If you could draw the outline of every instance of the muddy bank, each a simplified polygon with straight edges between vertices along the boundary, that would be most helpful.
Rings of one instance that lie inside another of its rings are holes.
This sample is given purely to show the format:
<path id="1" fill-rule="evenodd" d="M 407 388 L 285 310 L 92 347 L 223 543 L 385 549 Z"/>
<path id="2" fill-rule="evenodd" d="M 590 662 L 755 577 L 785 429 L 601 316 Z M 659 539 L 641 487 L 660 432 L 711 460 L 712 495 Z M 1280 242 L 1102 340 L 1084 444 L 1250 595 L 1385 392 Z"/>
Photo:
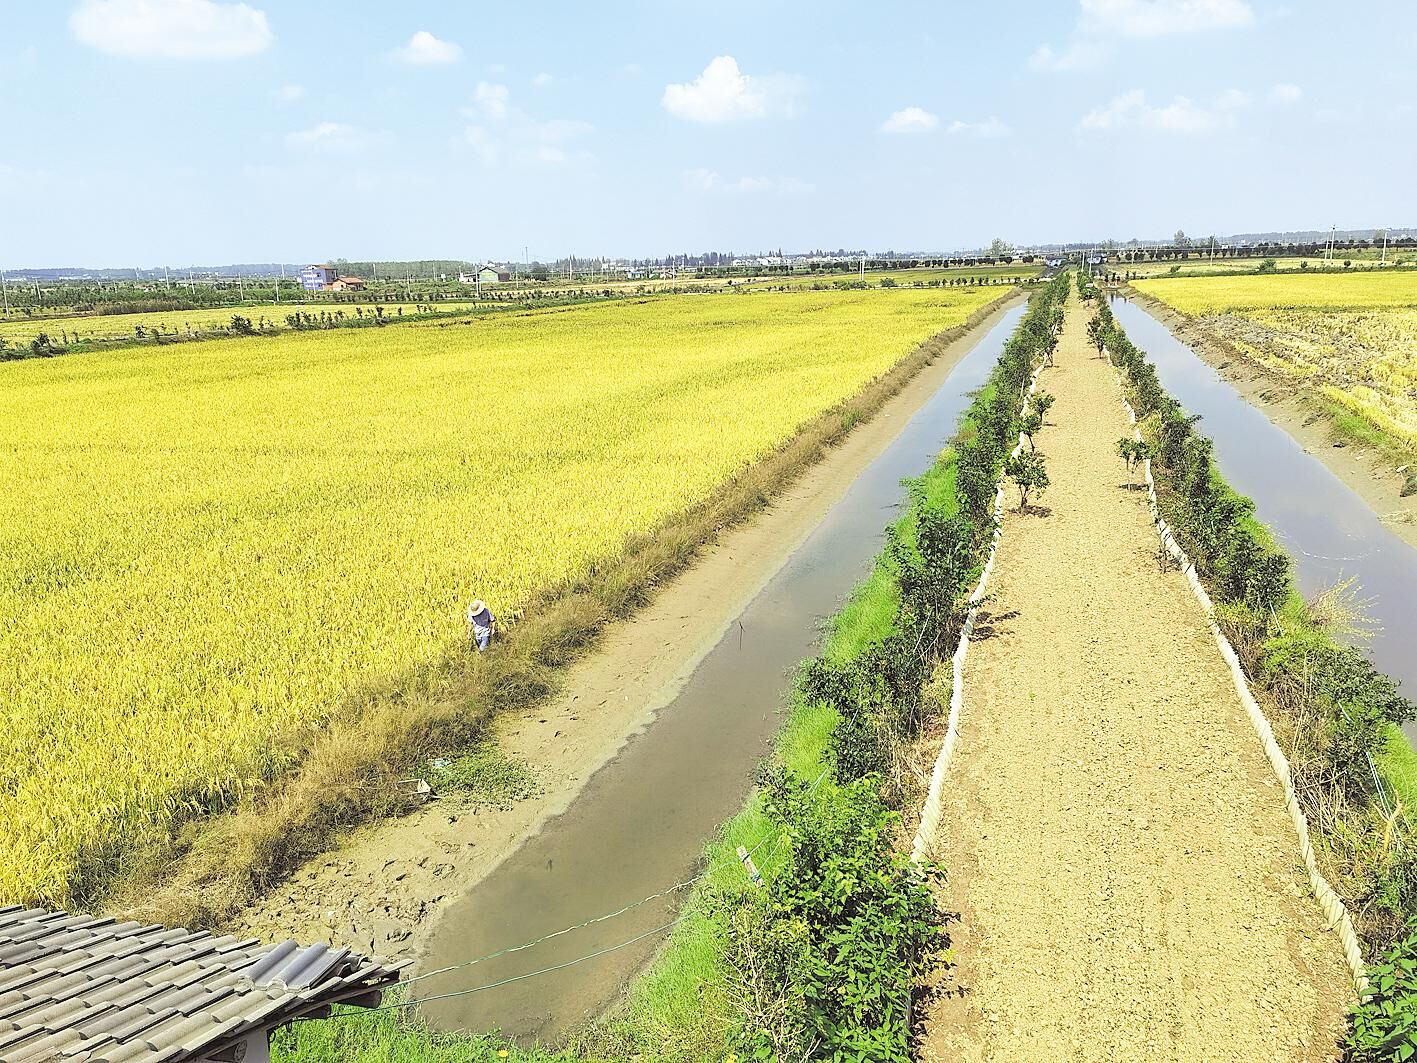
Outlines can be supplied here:
<path id="1" fill-rule="evenodd" d="M 240 919 L 239 932 L 337 942 L 391 956 L 417 955 L 426 948 L 438 919 L 457 898 L 465 896 L 547 823 L 571 807 L 591 776 L 615 757 L 682 690 L 699 665 L 743 611 L 854 482 L 944 382 L 961 359 L 1022 300 L 1020 295 L 995 308 L 978 326 L 945 347 L 875 414 L 787 487 L 755 519 L 724 532 L 632 618 L 607 628 L 597 650 L 566 670 L 563 694 L 528 710 L 504 714 L 492 728 L 500 749 L 531 767 L 543 791 L 535 798 L 496 809 L 440 800 L 407 817 L 362 828 L 329 853 L 313 859 Z M 756 757 L 733 767 L 746 779 Z M 881 511 L 874 524 L 884 526 L 890 513 Z M 775 700 L 762 710 L 770 714 L 778 708 Z"/>
<path id="2" fill-rule="evenodd" d="M 1397 536 L 1417 549 L 1417 496 L 1400 497 L 1406 476 L 1397 469 L 1389 453 L 1338 437 L 1333 427 L 1330 411 L 1322 403 L 1309 397 L 1301 382 L 1258 364 L 1211 334 L 1202 325 L 1151 296 L 1127 286 L 1123 294 L 1160 321 L 1249 401 L 1355 491 Z"/>

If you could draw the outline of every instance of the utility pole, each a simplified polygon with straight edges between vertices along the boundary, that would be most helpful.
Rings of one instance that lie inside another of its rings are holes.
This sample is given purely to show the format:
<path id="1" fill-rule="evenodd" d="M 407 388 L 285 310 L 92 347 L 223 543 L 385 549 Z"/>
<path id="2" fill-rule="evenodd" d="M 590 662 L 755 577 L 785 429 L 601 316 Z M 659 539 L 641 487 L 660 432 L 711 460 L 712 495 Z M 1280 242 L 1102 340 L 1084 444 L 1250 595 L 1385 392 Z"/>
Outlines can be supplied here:
<path id="1" fill-rule="evenodd" d="M 275 286 L 275 303 L 279 305 L 280 297 L 280 291 L 281 285 L 285 279 L 283 263 L 279 263 L 280 276 Z"/>
<path id="2" fill-rule="evenodd" d="M 0 292 L 3 292 L 3 303 L 5 314 L 8 316 L 10 309 L 8 298 L 8 284 L 5 275 L 4 269 L 0 267 Z"/>
<path id="3" fill-rule="evenodd" d="M 1382 254 L 1380 268 L 1385 267 L 1386 261 L 1386 251 L 1388 239 L 1388 230 L 1385 228 L 1383 232 L 1383 241 Z"/>
<path id="4" fill-rule="evenodd" d="M 168 268 L 165 264 L 164 269 L 164 273 L 165 285 L 168 291 L 170 291 L 172 287 L 170 277 L 170 273 Z"/>

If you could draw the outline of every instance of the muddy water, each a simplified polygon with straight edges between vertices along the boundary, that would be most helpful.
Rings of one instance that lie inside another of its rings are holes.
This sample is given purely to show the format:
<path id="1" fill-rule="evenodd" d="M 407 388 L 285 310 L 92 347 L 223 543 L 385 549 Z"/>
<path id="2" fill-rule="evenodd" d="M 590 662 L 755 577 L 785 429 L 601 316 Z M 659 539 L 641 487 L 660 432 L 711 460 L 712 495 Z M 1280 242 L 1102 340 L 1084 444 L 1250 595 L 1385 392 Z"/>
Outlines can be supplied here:
<path id="1" fill-rule="evenodd" d="M 1352 577 L 1369 614 L 1381 628 L 1367 644 L 1377 668 L 1400 680 L 1409 699 L 1417 696 L 1417 551 L 1389 531 L 1365 501 L 1324 465 L 1244 397 L 1141 306 L 1118 298 L 1111 309 L 1134 343 L 1149 354 L 1167 391 L 1192 413 L 1203 417 L 1198 429 L 1215 441 L 1215 454 L 1220 470 L 1236 490 L 1255 499 L 1257 515 L 1273 532 L 1294 559 L 1298 585 L 1307 595 Z M 1417 740 L 1417 726 L 1407 725 L 1408 738 Z"/>
<path id="2" fill-rule="evenodd" d="M 883 540 L 883 530 L 904 498 L 900 480 L 922 474 L 948 439 L 973 390 L 982 385 L 1025 307 L 1008 310 L 962 359 L 891 443 L 861 474 L 705 657 L 677 697 L 618 756 L 590 779 L 578 800 L 449 909 L 421 967 L 428 971 L 497 951 L 616 909 L 691 876 L 713 830 L 741 807 L 751 787 L 754 768 L 771 745 L 794 668 L 818 646 L 823 624 L 867 571 Z M 423 1011 L 439 1028 L 475 1031 L 499 1029 L 523 1041 L 551 1040 L 606 1008 L 662 942 L 663 934 L 652 934 L 638 943 L 575 966 L 478 993 L 425 1003 Z M 423 998 L 502 981 L 569 961 L 663 926 L 676 915 L 672 897 L 530 949 L 419 983 Z"/>

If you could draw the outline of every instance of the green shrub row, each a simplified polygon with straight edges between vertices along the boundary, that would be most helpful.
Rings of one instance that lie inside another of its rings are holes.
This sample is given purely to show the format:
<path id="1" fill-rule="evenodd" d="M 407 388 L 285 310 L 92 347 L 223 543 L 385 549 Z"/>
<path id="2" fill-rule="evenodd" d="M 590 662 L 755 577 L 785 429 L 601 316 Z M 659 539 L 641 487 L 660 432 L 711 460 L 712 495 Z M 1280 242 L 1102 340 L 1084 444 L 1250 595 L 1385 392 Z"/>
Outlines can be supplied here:
<path id="1" fill-rule="evenodd" d="M 1345 897 L 1371 955 L 1379 957 L 1373 980 L 1382 990 L 1355 1012 L 1349 1048 L 1353 1058 L 1367 1061 L 1407 1059 L 1417 1052 L 1417 993 L 1413 957 L 1417 952 L 1417 863 L 1407 837 L 1412 825 L 1404 809 L 1410 789 L 1412 754 L 1398 728 L 1417 711 L 1391 678 L 1377 671 L 1364 653 L 1339 639 L 1346 609 L 1333 594 L 1306 603 L 1294 587 L 1290 560 L 1255 517 L 1253 501 L 1232 491 L 1215 468 L 1212 441 L 1196 432 L 1197 420 L 1167 395 L 1145 353 L 1132 344 L 1104 304 L 1089 333 L 1125 373 L 1129 396 L 1147 442 L 1161 513 L 1192 560 L 1216 604 L 1216 612 L 1265 707 L 1291 765 L 1295 786 L 1331 878 Z"/>
<path id="2" fill-rule="evenodd" d="M 884 629 L 846 654 L 826 654 L 803 665 L 798 696 L 830 713 L 836 721 L 827 740 L 825 777 L 812 785 L 780 766 L 765 771 L 762 808 L 783 837 L 784 865 L 764 886 L 721 891 L 713 900 L 726 929 L 725 962 L 736 1021 L 728 1047 L 746 1059 L 910 1060 L 910 1018 L 920 974 L 937 966 L 949 944 L 944 913 L 938 909 L 931 881 L 944 873 L 932 864 L 915 865 L 903 852 L 902 810 L 918 795 L 902 761 L 907 747 L 941 706 L 927 694 L 936 667 L 955 648 L 970 586 L 977 576 L 994 527 L 993 506 L 1002 466 L 1018 437 L 1021 407 L 1033 369 L 1057 344 L 1057 312 L 1068 292 L 1065 274 L 1038 292 L 942 460 L 948 472 L 912 484 L 909 512 L 890 529 L 880 567 L 888 574 L 894 604 Z"/>

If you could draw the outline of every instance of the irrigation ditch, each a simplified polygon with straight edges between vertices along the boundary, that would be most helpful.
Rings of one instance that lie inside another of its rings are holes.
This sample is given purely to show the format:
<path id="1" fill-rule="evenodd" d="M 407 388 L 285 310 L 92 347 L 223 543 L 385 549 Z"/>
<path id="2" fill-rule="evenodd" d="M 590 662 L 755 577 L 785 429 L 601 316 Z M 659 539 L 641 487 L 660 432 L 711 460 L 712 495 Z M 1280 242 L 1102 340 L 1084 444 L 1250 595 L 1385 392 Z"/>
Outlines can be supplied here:
<path id="1" fill-rule="evenodd" d="M 624 552 L 569 585 L 550 587 L 527 604 L 496 653 L 474 659 L 453 650 L 417 675 L 396 677 L 378 688 L 356 692 L 297 756 L 298 768 L 233 809 L 212 815 L 204 809 L 170 833 L 143 839 L 128 854 L 94 854 L 95 874 L 84 886 L 90 903 L 105 898 L 109 910 L 195 926 L 224 925 L 355 825 L 408 811 L 396 781 L 431 757 L 477 746 L 498 714 L 541 702 L 554 692 L 565 665 L 587 654 L 602 637 L 608 621 L 633 615 L 664 581 L 686 567 L 708 540 L 752 516 L 902 389 L 953 342 L 970 333 L 1014 293 L 1010 289 L 960 325 L 934 336 L 861 392 L 806 424 L 794 438 L 732 479 L 701 504 L 627 544 Z"/>
<path id="2" fill-rule="evenodd" d="M 1146 349 L 1164 387 L 1192 413 L 1201 415 L 1207 435 L 1214 440 L 1216 466 L 1240 493 L 1254 500 L 1257 519 L 1273 532 L 1291 558 L 1299 591 L 1311 596 L 1340 583 L 1350 582 L 1370 622 L 1361 641 L 1379 670 L 1401 681 L 1409 690 L 1417 686 L 1417 661 L 1410 648 L 1417 643 L 1417 526 L 1393 518 L 1399 485 L 1395 480 L 1374 480 L 1373 457 L 1356 446 L 1336 446 L 1327 419 L 1313 421 L 1315 408 L 1308 399 L 1294 398 L 1292 382 L 1283 384 L 1290 399 L 1281 405 L 1266 402 L 1231 369 L 1222 370 L 1213 364 L 1221 360 L 1191 328 L 1178 333 L 1176 318 L 1145 299 L 1112 300 L 1109 308 L 1136 343 Z M 1405 725 L 1408 742 L 1417 741 L 1417 725 Z M 1271 377 L 1265 395 L 1277 387 Z"/>
<path id="3" fill-rule="evenodd" d="M 892 527 L 872 573 L 831 623 L 821 654 L 802 665 L 788 716 L 746 807 L 722 826 L 694 877 L 630 907 L 666 901 L 670 919 L 603 952 L 667 932 L 670 937 L 616 1008 L 565 1037 L 561 1050 L 435 1033 L 416 1020 L 341 1018 L 298 1029 L 279 1043 L 277 1057 L 290 1063 L 330 1059 L 425 1058 L 595 1059 L 842 1058 L 902 1061 L 918 1057 L 921 1008 L 952 961 L 953 918 L 937 890 L 946 870 L 930 859 L 963 708 L 962 667 L 997 549 L 1005 465 L 1025 448 L 1020 432 L 1038 368 L 1057 345 L 1066 274 L 1040 290 L 940 460 L 909 487 L 910 505 Z M 1359 1063 L 1403 1059 L 1417 1041 L 1417 893 L 1406 800 L 1411 784 L 1389 752 L 1394 733 L 1414 709 L 1364 655 L 1337 638 L 1340 617 L 1331 599 L 1305 600 L 1295 587 L 1290 560 L 1215 468 L 1211 447 L 1104 304 L 1097 310 L 1095 340 L 1118 371 L 1166 554 L 1184 565 L 1236 688 L 1281 783 L 1310 880 L 1345 949 L 1350 973 L 1365 995 L 1351 1018 L 1345 1057 Z M 535 986 L 554 966 L 527 974 Z M 1315 1043 L 1316 1060 L 1334 1053 Z"/>
<path id="4" fill-rule="evenodd" d="M 980 574 L 994 539 L 1001 469 L 1020 441 L 1017 425 L 1032 373 L 1056 340 L 1057 306 L 1068 289 L 1065 275 L 1038 292 L 961 421 L 949 448 L 909 489 L 909 508 L 888 530 L 886 546 L 866 580 L 830 625 L 823 653 L 802 666 L 788 717 L 748 805 L 722 827 L 703 859 L 704 873 L 673 923 L 670 940 L 618 1008 L 570 1038 L 567 1058 L 717 1058 L 724 1052 L 784 1059 L 845 1055 L 894 1060 L 910 1059 L 913 1017 L 924 973 L 943 957 L 949 936 L 931 887 L 941 869 L 911 854 L 914 823 L 943 732 L 949 692 L 939 681 L 966 621 L 970 586 Z M 333 1020 L 323 1032 L 303 1031 L 283 1048 L 295 1060 L 314 1037 L 343 1037 L 340 1052 L 353 1056 L 369 1043 L 359 1019 Z M 437 1039 L 414 1024 L 406 1036 Z M 747 853 L 756 882 L 737 854 Z"/>
<path id="5" fill-rule="evenodd" d="M 1417 1047 L 1417 854 L 1411 846 L 1411 761 L 1398 730 L 1417 710 L 1359 649 L 1335 636 L 1343 618 L 1332 599 L 1303 599 L 1294 585 L 1291 560 L 1254 515 L 1254 503 L 1229 487 L 1215 466 L 1213 443 L 1194 429 L 1197 419 L 1165 392 L 1156 369 L 1103 305 L 1095 338 L 1124 375 L 1126 400 L 1142 443 L 1154 510 L 1167 550 L 1186 570 L 1285 793 L 1314 890 L 1340 935 L 1362 1000 L 1355 1010 L 1347 1048 L 1354 1060 L 1405 1059 Z"/>

